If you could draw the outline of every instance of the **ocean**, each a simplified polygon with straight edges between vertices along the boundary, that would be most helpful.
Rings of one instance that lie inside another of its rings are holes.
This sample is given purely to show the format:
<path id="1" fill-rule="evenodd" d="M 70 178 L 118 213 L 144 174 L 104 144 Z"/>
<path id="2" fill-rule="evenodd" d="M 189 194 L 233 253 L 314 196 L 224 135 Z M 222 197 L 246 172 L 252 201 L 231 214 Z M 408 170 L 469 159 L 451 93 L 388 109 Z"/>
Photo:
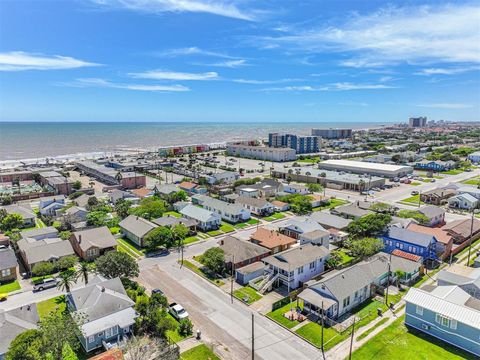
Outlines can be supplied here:
<path id="1" fill-rule="evenodd" d="M 75 157 L 82 156 L 87 157 L 91 154 L 107 154 L 130 151 L 151 150 L 164 146 L 179 145 L 222 143 L 228 141 L 241 139 L 266 138 L 269 132 L 291 132 L 299 134 L 309 134 L 311 128 L 317 127 L 326 128 L 334 127 L 365 128 L 380 127 L 385 123 L 312 123 L 255 123 L 251 122 L 237 123 L 225 122 L 221 123 L 213 122 L 200 123 L 196 122 L 168 123 L 138 122 L 11 122 L 0 122 L 0 162 L 24 159 L 39 159 L 47 157 Z"/>

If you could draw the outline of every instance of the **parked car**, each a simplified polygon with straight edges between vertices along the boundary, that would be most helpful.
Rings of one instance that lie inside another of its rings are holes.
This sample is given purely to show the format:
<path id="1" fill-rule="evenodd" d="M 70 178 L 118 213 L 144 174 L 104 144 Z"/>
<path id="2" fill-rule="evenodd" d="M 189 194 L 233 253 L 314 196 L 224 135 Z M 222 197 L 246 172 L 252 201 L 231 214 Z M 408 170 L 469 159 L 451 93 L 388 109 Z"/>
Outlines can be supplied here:
<path id="1" fill-rule="evenodd" d="M 419 195 L 419 192 L 417 191 L 413 191 L 412 190 L 411 195 L 416 196 L 414 195 Z"/>
<path id="2" fill-rule="evenodd" d="M 0 293 L 0 302 L 6 301 L 8 297 L 8 294 L 6 293 Z"/>
<path id="3" fill-rule="evenodd" d="M 164 295 L 163 291 L 160 289 L 157 288 L 152 290 L 152 294 L 159 294 Z"/>
<path id="4" fill-rule="evenodd" d="M 169 311 L 172 316 L 179 321 L 182 319 L 187 318 L 188 318 L 189 315 L 187 311 L 179 304 L 175 303 L 171 303 L 169 306 Z"/>
<path id="5" fill-rule="evenodd" d="M 46 278 L 41 281 L 33 286 L 33 290 L 34 292 L 39 291 L 44 291 L 42 290 L 53 288 L 57 286 L 58 280 L 54 278 Z"/>

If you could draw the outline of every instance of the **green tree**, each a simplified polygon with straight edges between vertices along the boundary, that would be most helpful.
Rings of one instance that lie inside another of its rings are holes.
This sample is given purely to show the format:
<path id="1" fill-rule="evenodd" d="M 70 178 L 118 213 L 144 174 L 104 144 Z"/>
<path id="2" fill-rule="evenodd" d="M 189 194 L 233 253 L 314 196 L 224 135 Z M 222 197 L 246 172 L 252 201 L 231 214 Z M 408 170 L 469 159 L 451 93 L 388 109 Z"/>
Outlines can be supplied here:
<path id="1" fill-rule="evenodd" d="M 68 230 L 64 230 L 66 231 L 62 231 L 59 233 L 59 237 L 63 240 L 68 240 L 72 234 L 72 232 Z"/>
<path id="2" fill-rule="evenodd" d="M 179 327 L 178 331 L 181 336 L 187 336 L 192 335 L 193 331 L 193 323 L 187 318 L 183 318 L 185 319 L 181 319 L 179 323 Z"/>
<path id="3" fill-rule="evenodd" d="M 134 259 L 125 253 L 121 252 L 114 251 L 110 251 L 96 259 L 95 263 L 98 273 L 108 278 L 123 277 L 130 278 L 137 277 L 139 273 L 139 269 L 138 264 Z"/>
<path id="4" fill-rule="evenodd" d="M 389 204 L 381 202 L 376 202 L 370 206 L 369 210 L 380 213 L 388 213 L 392 211 L 392 206 Z"/>
<path id="5" fill-rule="evenodd" d="M 89 213 L 86 215 L 87 225 L 95 227 L 99 227 L 104 226 L 107 224 L 108 218 L 108 214 L 102 211 L 93 211 Z"/>
<path id="6" fill-rule="evenodd" d="M 87 206 L 89 209 L 94 207 L 98 205 L 99 204 L 99 200 L 94 196 L 93 196 L 89 197 L 89 198 L 87 202 Z"/>
<path id="7" fill-rule="evenodd" d="M 69 255 L 61 258 L 56 262 L 55 266 L 57 270 L 63 270 L 71 268 L 78 262 L 78 257 L 74 255 Z"/>
<path id="8" fill-rule="evenodd" d="M 14 340 L 11 342 L 5 357 L 5 360 L 43 360 L 42 348 L 41 333 L 38 329 L 31 329 L 23 332 L 16 336 Z"/>
<path id="9" fill-rule="evenodd" d="M 224 252 L 221 248 L 217 247 L 213 247 L 205 251 L 202 257 L 202 262 L 206 268 L 215 274 L 222 274 L 224 269 L 225 263 L 225 259 Z"/>
<path id="10" fill-rule="evenodd" d="M 55 271 L 55 267 L 52 263 L 48 262 L 41 262 L 34 265 L 31 272 L 35 276 L 43 276 L 51 274 Z"/>
<path id="11" fill-rule="evenodd" d="M 130 208 L 131 208 L 132 202 L 128 200 L 125 199 L 121 199 L 117 201 L 114 208 L 115 208 L 115 211 L 119 217 L 123 219 L 124 218 L 128 216 Z"/>
<path id="12" fill-rule="evenodd" d="M 347 242 L 347 246 L 351 252 L 353 256 L 362 258 L 370 256 L 375 254 L 384 248 L 383 241 L 377 238 L 367 237 L 361 239 L 351 240 Z"/>
<path id="13" fill-rule="evenodd" d="M 396 283 L 397 287 L 399 287 L 400 281 L 403 279 L 405 279 L 406 273 L 402 270 L 399 269 L 395 270 L 394 274 L 396 278 Z"/>
<path id="14" fill-rule="evenodd" d="M 387 214 L 375 213 L 373 214 L 369 214 L 360 218 L 354 220 L 348 225 L 347 230 L 352 238 L 358 238 L 378 235 L 382 233 L 391 220 L 391 216 Z"/>
<path id="15" fill-rule="evenodd" d="M 70 292 L 71 288 L 75 283 L 77 278 L 74 270 L 69 269 L 64 271 L 59 274 L 58 279 L 57 288 L 62 291 L 66 291 L 68 293 Z"/>
<path id="16" fill-rule="evenodd" d="M 53 311 L 42 318 L 39 324 L 39 329 L 42 335 L 42 340 L 45 353 L 50 352 L 53 356 L 55 360 L 62 360 L 62 352 L 65 344 L 68 344 L 73 351 L 77 351 L 80 347 L 80 343 L 77 336 L 80 335 L 79 325 L 75 322 L 69 314 Z M 80 323 L 86 320 L 84 319 L 78 319 Z"/>
<path id="17" fill-rule="evenodd" d="M 0 205 L 4 205 L 3 206 L 12 204 L 13 202 L 13 200 L 11 196 L 9 195 L 5 195 L 0 197 Z"/>
<path id="18" fill-rule="evenodd" d="M 330 257 L 327 259 L 326 263 L 330 268 L 334 268 L 338 267 L 341 263 L 342 262 L 342 258 L 338 251 L 335 251 L 335 250 L 330 253 Z"/>
<path id="19" fill-rule="evenodd" d="M 168 196 L 168 202 L 171 204 L 173 204 L 180 201 L 186 201 L 188 197 L 187 196 L 186 192 L 182 190 L 179 191 L 174 193 Z"/>
<path id="20" fill-rule="evenodd" d="M 79 265 L 79 269 L 78 269 L 76 274 L 77 278 L 81 278 L 85 284 L 85 285 L 88 284 L 89 278 L 90 273 L 94 271 L 95 267 L 95 263 L 89 263 L 85 261 L 81 261 Z"/>
<path id="21" fill-rule="evenodd" d="M 74 351 L 72 349 L 69 343 L 65 343 L 62 348 L 62 360 L 78 360 L 78 358 Z"/>
<path id="22" fill-rule="evenodd" d="M 21 215 L 16 213 L 11 213 L 13 214 L 8 214 L 4 216 L 1 222 L 1 227 L 3 231 L 10 231 L 14 229 L 20 228 L 23 224 L 23 219 Z"/>
<path id="23" fill-rule="evenodd" d="M 429 224 L 430 221 L 428 217 L 422 213 L 416 210 L 412 210 L 404 209 L 397 212 L 397 216 L 401 218 L 409 218 L 413 219 L 417 221 L 421 224 L 424 225 Z"/>
<path id="24" fill-rule="evenodd" d="M 313 183 L 309 183 L 307 186 L 308 190 L 313 193 L 314 192 L 320 192 L 324 189 L 323 188 L 320 184 Z"/>
<path id="25" fill-rule="evenodd" d="M 311 198 L 308 196 L 304 196 L 300 195 L 295 198 L 291 203 L 291 207 L 293 212 L 298 215 L 304 215 L 310 213 L 312 210 Z"/>
<path id="26" fill-rule="evenodd" d="M 172 232 L 170 228 L 164 226 L 160 226 L 150 231 L 144 238 L 144 244 L 148 249 L 153 250 L 161 246 L 168 248 L 172 245 Z"/>
<path id="27" fill-rule="evenodd" d="M 178 244 L 179 247 L 182 244 L 184 239 L 188 236 L 189 232 L 189 230 L 186 226 L 182 224 L 178 224 L 178 225 L 173 226 L 171 230 L 172 236 L 172 240 Z"/>
<path id="28" fill-rule="evenodd" d="M 155 196 L 142 199 L 138 207 L 132 208 L 129 210 L 130 214 L 136 215 L 144 218 L 149 220 L 156 218 L 161 217 L 168 207 L 165 201 L 162 200 Z"/>
<path id="29" fill-rule="evenodd" d="M 78 180 L 76 181 L 72 184 L 72 188 L 75 190 L 80 190 L 82 188 L 82 184 L 81 181 Z"/>

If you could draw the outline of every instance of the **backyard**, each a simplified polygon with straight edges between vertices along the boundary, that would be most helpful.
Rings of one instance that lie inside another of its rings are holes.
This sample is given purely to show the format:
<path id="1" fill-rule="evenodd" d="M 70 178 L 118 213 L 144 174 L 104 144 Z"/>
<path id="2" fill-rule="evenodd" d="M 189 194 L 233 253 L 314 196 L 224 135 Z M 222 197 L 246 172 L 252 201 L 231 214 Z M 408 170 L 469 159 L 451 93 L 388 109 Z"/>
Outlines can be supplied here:
<path id="1" fill-rule="evenodd" d="M 266 314 L 267 317 L 271 319 L 289 329 L 301 323 L 295 320 L 293 321 L 285 317 L 284 314 L 291 310 L 289 309 L 294 309 L 298 306 L 303 310 L 303 301 L 300 300 L 297 305 L 297 300 L 292 300 L 291 304 L 289 303 L 280 308 Z"/>
<path id="2" fill-rule="evenodd" d="M 382 359 L 399 360 L 408 359 L 412 360 L 419 359 L 474 359 L 474 356 L 435 338 L 418 331 L 412 329 L 408 329 L 404 324 L 404 316 L 402 316 L 377 335 L 368 341 L 361 347 L 353 353 L 352 359 Z"/>

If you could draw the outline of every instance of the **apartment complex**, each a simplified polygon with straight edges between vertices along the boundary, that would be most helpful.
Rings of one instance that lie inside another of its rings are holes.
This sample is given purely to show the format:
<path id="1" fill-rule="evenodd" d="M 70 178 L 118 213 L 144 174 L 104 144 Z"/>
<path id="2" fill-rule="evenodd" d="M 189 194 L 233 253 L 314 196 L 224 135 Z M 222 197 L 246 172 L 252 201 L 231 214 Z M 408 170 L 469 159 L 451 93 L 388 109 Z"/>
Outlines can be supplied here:
<path id="1" fill-rule="evenodd" d="M 342 128 L 331 128 L 327 129 L 312 129 L 311 131 L 311 135 L 313 136 L 320 137 L 326 139 L 338 139 L 351 138 L 352 136 L 352 129 Z"/>
<path id="2" fill-rule="evenodd" d="M 283 162 L 292 161 L 296 160 L 296 150 L 289 148 L 278 148 L 257 146 L 238 144 L 227 144 L 227 154 L 230 156 L 236 156 L 255 159 L 268 161 Z"/>
<path id="3" fill-rule="evenodd" d="M 409 127 L 419 128 L 426 127 L 427 123 L 427 117 L 413 117 L 409 119 Z"/>
<path id="4" fill-rule="evenodd" d="M 292 134 L 270 133 L 269 136 L 269 141 L 268 143 L 269 147 L 278 148 L 290 148 L 295 150 L 297 154 L 315 153 L 319 151 L 319 138 L 316 136 L 300 136 Z"/>

